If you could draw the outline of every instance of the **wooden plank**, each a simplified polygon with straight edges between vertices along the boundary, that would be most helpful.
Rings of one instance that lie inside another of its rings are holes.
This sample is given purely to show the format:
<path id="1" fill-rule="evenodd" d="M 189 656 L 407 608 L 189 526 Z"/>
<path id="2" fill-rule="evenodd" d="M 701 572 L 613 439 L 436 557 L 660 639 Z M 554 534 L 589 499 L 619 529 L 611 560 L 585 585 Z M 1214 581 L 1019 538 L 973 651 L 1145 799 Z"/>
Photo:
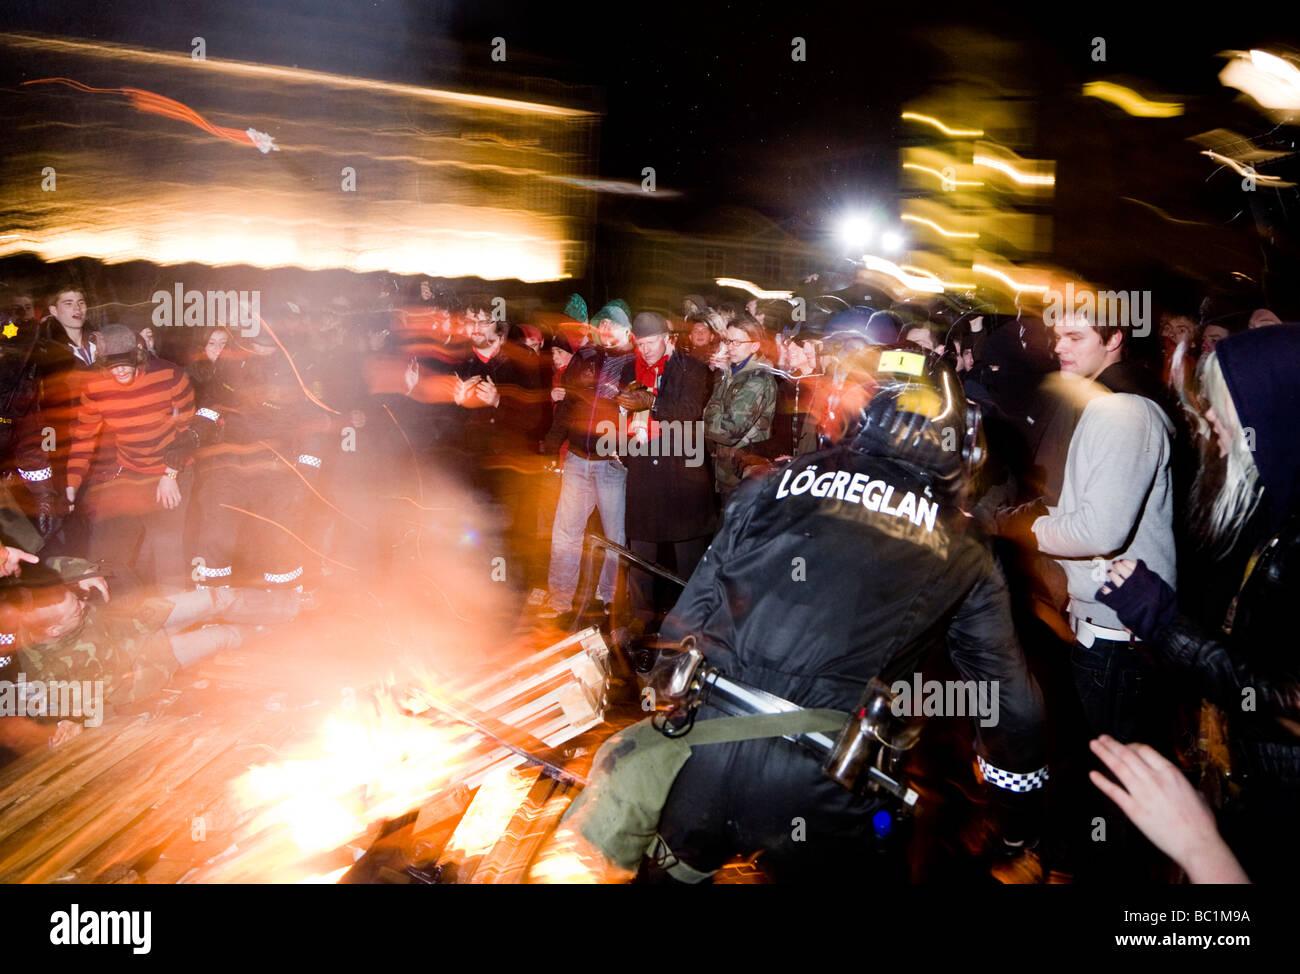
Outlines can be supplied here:
<path id="1" fill-rule="evenodd" d="M 77 865 L 77 871 L 84 881 L 107 881 L 99 875 L 121 862 L 132 866 L 141 856 L 179 834 L 194 838 L 193 823 L 224 795 L 235 779 L 247 769 L 250 759 L 247 752 L 232 747 L 228 730 L 224 728 L 212 736 L 218 750 L 208 759 L 196 759 L 192 774 L 174 782 L 164 784 L 167 793 L 156 797 L 145 818 L 135 826 L 110 839 Z M 220 824 L 214 816 L 212 821 L 203 821 L 203 832 L 218 833 Z"/>
<path id="2" fill-rule="evenodd" d="M 522 881 L 528 867 L 544 839 L 549 835 L 572 801 L 571 785 L 544 778 L 539 780 L 520 807 L 494 847 L 484 858 L 472 878 L 474 884 L 516 884 Z"/>
<path id="3" fill-rule="evenodd" d="M 62 773 L 70 766 L 89 759 L 104 748 L 119 740 L 121 734 L 131 727 L 147 723 L 145 716 L 107 721 L 100 727 L 83 731 L 77 738 L 55 750 L 42 748 L 21 757 L 0 772 L 0 811 L 37 790 L 44 783 Z"/>
<path id="4" fill-rule="evenodd" d="M 43 794 L 16 810 L 14 815 L 5 817 L 26 824 L 34 815 L 26 806 L 39 806 L 44 816 L 39 831 L 19 829 L 17 833 L 9 831 L 4 841 L 0 843 L 0 881 L 13 881 L 12 877 L 23 876 L 32 863 L 41 861 L 57 848 L 67 845 L 72 837 L 89 823 L 98 820 L 100 842 L 129 822 L 115 820 L 104 810 L 104 796 L 123 786 L 128 787 L 144 775 L 150 775 L 160 766 L 187 747 L 187 741 L 162 734 L 150 734 L 148 740 L 152 747 L 136 747 L 113 764 L 111 768 L 90 778 L 95 783 L 92 788 L 77 788 L 64 795 L 65 782 L 48 791 L 60 793 L 57 798 Z M 144 760 L 144 764 L 130 758 L 137 755 Z"/>
<path id="5" fill-rule="evenodd" d="M 48 814 L 59 804 L 77 793 L 89 782 L 120 765 L 134 754 L 165 735 L 171 728 L 173 722 L 159 721 L 133 723 L 110 743 L 77 765 L 66 769 L 57 777 L 43 784 L 35 784 L 30 792 L 22 792 L 15 788 L 8 806 L 0 816 L 0 849 L 10 842 L 14 834 L 35 819 Z"/>
<path id="6" fill-rule="evenodd" d="M 113 850 L 131 846 L 142 833 L 148 835 L 152 808 L 156 806 L 159 793 L 181 789 L 184 782 L 201 772 L 208 763 L 226 750 L 229 741 L 224 734 L 215 734 L 191 743 L 188 749 L 177 753 L 141 782 L 117 797 L 91 822 L 24 877 L 22 882 L 44 882 L 70 868 L 77 876 L 92 876 L 93 865 L 85 861 L 102 848 L 109 849 L 95 861 L 106 863 L 109 872 L 116 867 L 133 865 L 134 859 L 124 864 Z M 100 878 L 100 882 L 113 882 L 108 878 Z"/>

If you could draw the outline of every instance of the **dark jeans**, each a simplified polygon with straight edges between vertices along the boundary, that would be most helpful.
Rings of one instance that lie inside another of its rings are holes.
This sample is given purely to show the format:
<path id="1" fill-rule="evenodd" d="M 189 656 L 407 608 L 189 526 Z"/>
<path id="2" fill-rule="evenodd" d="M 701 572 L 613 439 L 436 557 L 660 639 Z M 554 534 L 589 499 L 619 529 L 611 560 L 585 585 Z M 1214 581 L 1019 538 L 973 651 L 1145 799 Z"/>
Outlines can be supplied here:
<path id="1" fill-rule="evenodd" d="M 1169 697 L 1159 681 L 1159 674 L 1133 642 L 1098 639 L 1089 648 L 1076 641 L 1071 648 L 1070 657 L 1087 739 L 1079 743 L 1083 794 L 1082 805 L 1076 809 L 1070 837 L 1076 853 L 1076 877 L 1078 882 L 1169 881 L 1159 877 L 1166 861 L 1129 821 L 1126 816 L 1086 778 L 1086 769 L 1090 767 L 1113 778 L 1087 749 L 1087 741 L 1104 733 L 1124 743 L 1142 742 L 1169 756 L 1171 750 L 1173 712 Z"/>
<path id="2" fill-rule="evenodd" d="M 1130 642 L 1098 639 L 1088 648 L 1077 641 L 1071 646 L 1071 660 L 1076 686 L 1090 738 L 1105 733 L 1124 743 L 1139 741 L 1153 744 L 1152 737 L 1163 737 L 1169 731 L 1160 724 L 1155 703 L 1160 697 L 1155 684 L 1156 674 L 1154 669 Z"/>

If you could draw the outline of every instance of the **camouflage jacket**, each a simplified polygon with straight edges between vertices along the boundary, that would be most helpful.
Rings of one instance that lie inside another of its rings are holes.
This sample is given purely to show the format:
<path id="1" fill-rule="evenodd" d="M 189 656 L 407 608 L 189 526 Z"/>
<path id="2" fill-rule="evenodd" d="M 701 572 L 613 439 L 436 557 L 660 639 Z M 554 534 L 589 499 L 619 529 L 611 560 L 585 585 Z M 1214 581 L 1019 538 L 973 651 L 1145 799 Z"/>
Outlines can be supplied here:
<path id="1" fill-rule="evenodd" d="M 743 460 L 733 451 L 770 438 L 777 397 L 777 385 L 769 363 L 755 355 L 735 374 L 725 373 L 717 383 L 703 414 L 705 436 L 713 448 L 716 481 L 720 491 L 727 492 L 739 484 L 744 468 Z"/>
<path id="2" fill-rule="evenodd" d="M 49 643 L 26 642 L 19 647 L 17 669 L 29 684 L 35 681 L 102 681 L 104 702 L 107 712 L 127 707 L 163 688 L 179 667 L 163 627 L 174 606 L 167 599 L 147 598 L 125 611 L 91 602 L 80 627 Z M 54 558 L 46 560 L 66 579 L 93 574 L 93 565 L 78 558 Z"/>

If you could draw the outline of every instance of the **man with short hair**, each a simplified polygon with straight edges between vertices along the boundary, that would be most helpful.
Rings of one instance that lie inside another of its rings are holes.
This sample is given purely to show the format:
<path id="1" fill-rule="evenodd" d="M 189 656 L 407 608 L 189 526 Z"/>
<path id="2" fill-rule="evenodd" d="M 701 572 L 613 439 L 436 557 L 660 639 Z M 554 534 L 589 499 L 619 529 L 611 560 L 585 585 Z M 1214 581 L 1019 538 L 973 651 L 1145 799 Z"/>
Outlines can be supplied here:
<path id="1" fill-rule="evenodd" d="M 1054 325 L 1066 402 L 1051 419 L 1037 457 L 1050 457 L 1043 497 L 996 516 L 997 530 L 1048 559 L 1038 576 L 1053 610 L 1065 603 L 1067 622 L 1048 614 L 1060 636 L 1066 625 L 1073 636 L 1068 659 L 1087 740 L 1105 734 L 1124 743 L 1141 741 L 1168 751 L 1173 714 L 1158 672 L 1113 609 L 1099 601 L 1096 594 L 1110 567 L 1118 560 L 1141 558 L 1171 586 L 1176 583 L 1171 463 L 1173 423 L 1156 402 L 1139 394 L 1109 391 L 1103 383 L 1122 369 L 1126 334 L 1117 322 L 1096 323 L 1084 316 L 1070 314 Z M 1141 879 L 1150 865 L 1140 839 L 1100 796 L 1088 795 L 1060 803 L 1074 817 L 1063 834 L 1077 851 L 1076 871 L 1095 871 L 1112 882 L 1119 874 Z M 1108 822 L 1108 841 L 1095 846 L 1093 833 L 1099 816 Z M 1063 464 L 1057 471 L 1062 438 L 1069 438 Z M 1064 748 L 1074 737 L 1062 733 Z"/>
<path id="2" fill-rule="evenodd" d="M 717 525 L 711 472 L 708 465 L 703 434 L 703 412 L 712 388 L 709 369 L 686 353 L 675 350 L 664 315 L 642 311 L 632 322 L 636 351 L 634 367 L 635 390 L 621 395 L 617 400 L 628 412 L 628 455 L 623 459 L 628 470 L 625 524 L 629 547 L 643 559 L 664 565 L 683 578 L 689 578 L 709 544 Z M 633 616 L 648 627 L 657 616 L 653 577 L 635 568 L 629 573 Z"/>
<path id="3" fill-rule="evenodd" d="M 504 580 L 514 592 L 526 592 L 535 574 L 540 576 L 540 567 L 534 565 L 536 511 L 529 466 L 541 467 L 537 455 L 537 432 L 545 407 L 546 393 L 541 390 L 537 369 L 523 357 L 529 352 L 506 341 L 510 323 L 494 317 L 487 297 L 471 298 L 467 309 L 470 352 L 454 371 L 452 396 L 462 415 L 465 449 L 471 465 L 470 478 L 473 487 L 486 493 L 501 512 L 501 529 L 507 557 Z M 499 566 L 499 551 L 490 551 L 488 564 Z"/>
<path id="4" fill-rule="evenodd" d="M 762 353 L 765 331 L 749 314 L 742 314 L 726 327 L 725 338 L 729 367 L 715 386 L 704 412 L 705 433 L 713 450 L 716 486 L 724 502 L 740 483 L 746 466 L 744 448 L 770 438 L 777 398 L 777 385 L 769 363 Z"/>
<path id="5" fill-rule="evenodd" d="M 1173 495 L 1170 471 L 1173 424 L 1154 400 L 1130 393 L 1112 393 L 1093 383 L 1122 361 L 1125 335 L 1119 324 L 1094 324 L 1082 315 L 1069 315 L 1056 325 L 1056 350 L 1064 376 L 1079 383 L 1078 396 L 1086 401 L 1069 442 L 1059 496 L 1054 503 L 1034 502 L 1001 519 L 1003 527 L 1029 527 L 1018 535 L 1062 566 L 1068 591 L 1070 626 L 1076 636 L 1072 656 L 1077 686 L 1092 737 L 1104 732 L 1124 742 L 1155 739 L 1164 728 L 1153 727 L 1150 686 L 1155 673 L 1132 648 L 1132 640 L 1112 610 L 1098 601 L 1094 594 L 1114 560 L 1141 558 L 1171 585 L 1176 578 L 1173 527 Z"/>

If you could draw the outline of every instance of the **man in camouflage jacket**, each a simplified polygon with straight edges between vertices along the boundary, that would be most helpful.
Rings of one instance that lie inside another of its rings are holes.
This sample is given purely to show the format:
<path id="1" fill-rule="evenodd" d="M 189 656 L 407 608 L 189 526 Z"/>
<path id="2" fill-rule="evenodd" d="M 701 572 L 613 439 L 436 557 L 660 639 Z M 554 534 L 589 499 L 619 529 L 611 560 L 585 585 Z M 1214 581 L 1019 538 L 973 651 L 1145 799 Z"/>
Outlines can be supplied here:
<path id="1" fill-rule="evenodd" d="M 746 446 L 769 439 L 778 390 L 770 365 L 760 354 L 762 327 L 751 319 L 738 318 L 726 330 L 728 361 L 703 413 L 705 436 L 713 452 L 717 487 L 724 500 L 740 483 L 744 470 L 743 453 Z"/>

